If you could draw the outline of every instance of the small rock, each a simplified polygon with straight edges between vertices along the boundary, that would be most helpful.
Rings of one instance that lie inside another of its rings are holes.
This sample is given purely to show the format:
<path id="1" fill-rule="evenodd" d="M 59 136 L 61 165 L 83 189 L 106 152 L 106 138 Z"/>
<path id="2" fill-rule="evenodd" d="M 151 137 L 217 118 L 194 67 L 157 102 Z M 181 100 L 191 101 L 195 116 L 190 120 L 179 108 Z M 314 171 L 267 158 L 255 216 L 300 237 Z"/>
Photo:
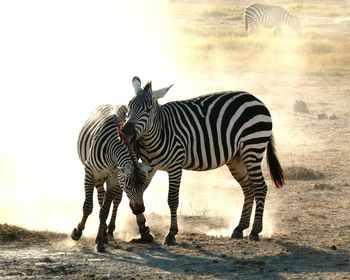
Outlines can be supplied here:
<path id="1" fill-rule="evenodd" d="M 332 245 L 331 248 L 333 250 L 337 250 L 337 249 L 336 245 Z"/>
<path id="2" fill-rule="evenodd" d="M 318 120 L 321 120 L 328 119 L 328 117 L 326 113 L 323 113 L 318 115 Z"/>
<path id="3" fill-rule="evenodd" d="M 334 115 L 332 115 L 328 118 L 331 120 L 336 120 L 339 118 L 337 116 L 333 114 Z"/>
<path id="4" fill-rule="evenodd" d="M 308 107 L 307 106 L 305 102 L 300 100 L 296 100 L 293 107 L 294 111 L 294 112 L 301 113 L 309 113 Z"/>

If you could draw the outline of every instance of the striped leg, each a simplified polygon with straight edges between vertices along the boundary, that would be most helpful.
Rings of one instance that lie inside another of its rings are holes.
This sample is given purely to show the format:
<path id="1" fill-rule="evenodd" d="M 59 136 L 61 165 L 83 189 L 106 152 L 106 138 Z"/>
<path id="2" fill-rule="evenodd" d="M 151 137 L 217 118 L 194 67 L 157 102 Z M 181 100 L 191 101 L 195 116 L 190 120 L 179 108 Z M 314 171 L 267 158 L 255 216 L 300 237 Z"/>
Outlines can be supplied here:
<path id="1" fill-rule="evenodd" d="M 114 240 L 114 236 L 113 234 L 116 226 L 115 225 L 116 218 L 117 212 L 118 207 L 122 199 L 122 195 L 123 191 L 122 187 L 118 185 L 117 188 L 116 194 L 113 200 L 113 208 L 112 213 L 109 224 L 108 225 L 108 229 L 107 233 L 108 237 L 108 241 L 110 241 Z"/>
<path id="2" fill-rule="evenodd" d="M 254 35 L 258 35 L 260 30 L 259 29 L 259 24 L 254 21 L 253 20 L 250 24 L 250 33 Z"/>
<path id="3" fill-rule="evenodd" d="M 249 239 L 254 240 L 259 240 L 259 234 L 263 228 L 262 222 L 263 224 L 263 216 L 265 200 L 267 192 L 267 187 L 262 173 L 261 164 L 262 157 L 258 157 L 254 162 L 250 161 L 245 164 L 252 184 L 256 206 L 255 213 L 254 221 L 252 230 L 249 236 Z"/>
<path id="4" fill-rule="evenodd" d="M 104 182 L 105 181 L 99 182 L 95 185 L 95 187 L 97 190 L 97 196 L 100 207 L 102 206 L 105 193 L 104 184 L 103 186 Z"/>
<path id="5" fill-rule="evenodd" d="M 96 248 L 98 252 L 105 252 L 105 247 L 104 242 L 106 239 L 106 228 L 107 230 L 106 220 L 107 220 L 111 204 L 113 200 L 117 193 L 119 185 L 114 182 L 112 182 L 109 178 L 107 181 L 107 188 L 102 206 L 100 209 L 99 218 L 100 222 L 98 231 L 97 236 L 95 241 L 96 245 Z"/>
<path id="6" fill-rule="evenodd" d="M 146 220 L 144 214 L 140 214 L 136 216 L 136 220 L 139 228 L 139 232 L 142 238 L 133 240 L 136 242 L 145 243 L 149 243 L 153 241 L 153 237 L 150 233 L 150 230 L 148 226 L 146 226 Z"/>
<path id="7" fill-rule="evenodd" d="M 277 36 L 281 36 L 283 33 L 282 26 L 281 25 L 277 25 L 275 29 L 274 35 Z"/>
<path id="8" fill-rule="evenodd" d="M 171 219 L 171 223 L 169 232 L 165 238 L 164 243 L 164 245 L 176 245 L 176 241 L 175 236 L 176 235 L 178 231 L 177 216 L 177 210 L 179 202 L 179 189 L 181 180 L 182 172 L 182 167 L 178 165 L 178 166 L 170 171 L 169 172 L 169 185 L 168 200 L 168 204 L 170 208 Z"/>
<path id="9" fill-rule="evenodd" d="M 87 167 L 85 167 L 85 177 L 84 182 L 85 198 L 83 206 L 83 216 L 77 227 L 78 228 L 74 228 L 71 234 L 71 238 L 74 240 L 79 240 L 85 227 L 86 221 L 88 217 L 91 213 L 93 209 L 93 199 L 94 183 L 94 179 L 92 171 Z"/>
<path id="10" fill-rule="evenodd" d="M 246 169 L 244 165 L 240 160 L 239 157 L 234 157 L 231 161 L 227 163 L 227 165 L 233 177 L 237 180 L 241 187 L 243 191 L 244 195 L 244 202 L 241 215 L 240 221 L 237 227 L 233 231 L 231 238 L 239 239 L 243 238 L 243 231 L 249 227 L 250 223 L 250 219 L 252 211 L 254 199 L 254 193 L 251 187 L 251 183 Z"/>

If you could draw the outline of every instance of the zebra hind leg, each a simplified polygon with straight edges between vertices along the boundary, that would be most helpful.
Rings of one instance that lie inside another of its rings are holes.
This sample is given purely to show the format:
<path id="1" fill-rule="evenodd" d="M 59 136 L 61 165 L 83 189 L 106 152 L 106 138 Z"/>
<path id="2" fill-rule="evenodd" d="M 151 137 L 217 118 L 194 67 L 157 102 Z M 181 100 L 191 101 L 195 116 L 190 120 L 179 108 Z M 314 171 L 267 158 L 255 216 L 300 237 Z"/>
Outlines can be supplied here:
<path id="1" fill-rule="evenodd" d="M 263 217 L 265 201 L 266 196 L 267 192 L 267 186 L 262 173 L 261 162 L 262 157 L 260 157 L 254 162 L 250 161 L 245 164 L 252 184 L 255 202 L 256 204 L 254 221 L 252 230 L 249 236 L 250 240 L 258 241 L 260 239 L 259 236 L 263 228 Z"/>
<path id="2" fill-rule="evenodd" d="M 80 239 L 82 235 L 82 233 L 85 227 L 86 222 L 93 209 L 93 201 L 94 181 L 93 174 L 86 169 L 85 171 L 84 188 L 85 194 L 85 198 L 83 206 L 83 216 L 77 227 L 78 228 L 74 228 L 71 234 L 71 238 L 76 241 Z"/>
<path id="3" fill-rule="evenodd" d="M 244 202 L 241 215 L 240 221 L 237 227 L 233 231 L 231 238 L 239 239 L 243 239 L 243 231 L 249 227 L 250 223 L 250 219 L 252 211 L 254 199 L 254 193 L 251 187 L 251 183 L 246 169 L 244 165 L 241 161 L 238 156 L 227 163 L 227 167 L 228 167 L 233 177 L 237 180 L 241 187 L 243 191 L 244 195 Z"/>

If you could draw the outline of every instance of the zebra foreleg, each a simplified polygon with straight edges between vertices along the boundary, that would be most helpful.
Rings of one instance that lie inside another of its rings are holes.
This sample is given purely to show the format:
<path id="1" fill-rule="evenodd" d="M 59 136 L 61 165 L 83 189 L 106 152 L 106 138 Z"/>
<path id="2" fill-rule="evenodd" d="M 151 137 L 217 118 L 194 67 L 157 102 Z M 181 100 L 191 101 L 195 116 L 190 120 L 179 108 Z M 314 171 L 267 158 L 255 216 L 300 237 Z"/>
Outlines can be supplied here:
<path id="1" fill-rule="evenodd" d="M 176 241 L 175 236 L 178 232 L 177 215 L 177 210 L 179 202 L 179 190 L 181 179 L 182 173 L 182 169 L 176 169 L 169 172 L 169 185 L 168 200 L 168 204 L 170 209 L 171 219 L 171 223 L 169 232 L 165 238 L 165 239 L 163 244 L 169 246 L 176 245 Z"/>
<path id="2" fill-rule="evenodd" d="M 275 29 L 274 35 L 277 36 L 281 36 L 283 33 L 282 27 L 279 25 L 277 25 Z"/>
<path id="3" fill-rule="evenodd" d="M 100 207 L 102 206 L 105 193 L 105 190 L 103 184 L 105 183 L 102 181 L 95 185 L 95 187 L 97 191 L 97 196 Z"/>
<path id="4" fill-rule="evenodd" d="M 140 214 L 136 216 L 136 220 L 139 227 L 139 232 L 141 236 L 142 237 L 138 239 L 134 239 L 130 242 L 141 243 L 149 243 L 153 242 L 154 238 L 153 237 L 150 233 L 150 230 L 148 226 L 146 226 L 146 220 L 143 214 Z"/>
<path id="5" fill-rule="evenodd" d="M 114 240 L 114 236 L 113 234 L 115 230 L 116 226 L 115 224 L 117 212 L 118 207 L 120 203 L 121 202 L 123 189 L 119 186 L 117 188 L 116 194 L 113 200 L 113 208 L 111 217 L 108 227 L 107 233 L 108 241 L 112 241 Z"/>
<path id="6" fill-rule="evenodd" d="M 92 174 L 89 170 L 85 168 L 85 175 L 84 184 L 85 198 L 83 206 L 83 216 L 77 227 L 78 228 L 74 228 L 71 234 L 71 238 L 76 241 L 80 239 L 82 235 L 82 233 L 85 227 L 86 222 L 93 209 L 93 199 L 94 183 L 94 179 Z"/>
<path id="7" fill-rule="evenodd" d="M 116 194 L 117 190 L 118 189 L 114 186 L 108 186 L 107 184 L 107 189 L 102 207 L 100 209 L 99 219 L 100 221 L 99 227 L 97 235 L 95 242 L 96 244 L 96 248 L 98 252 L 105 252 L 105 245 L 104 245 L 107 227 L 106 222 L 109 212 L 112 201 Z"/>

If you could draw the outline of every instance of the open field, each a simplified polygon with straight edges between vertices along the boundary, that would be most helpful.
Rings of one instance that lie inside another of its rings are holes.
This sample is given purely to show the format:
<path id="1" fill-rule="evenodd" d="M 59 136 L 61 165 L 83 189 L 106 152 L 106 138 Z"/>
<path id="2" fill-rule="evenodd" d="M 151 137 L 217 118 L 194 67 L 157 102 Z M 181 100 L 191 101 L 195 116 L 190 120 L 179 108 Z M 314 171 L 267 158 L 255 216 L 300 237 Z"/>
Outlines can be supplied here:
<path id="1" fill-rule="evenodd" d="M 270 109 L 274 123 L 274 133 L 279 157 L 287 175 L 287 185 L 279 191 L 274 188 L 264 168 L 269 187 L 262 238 L 259 242 L 249 241 L 246 236 L 243 240 L 231 240 L 229 236 L 239 219 L 243 195 L 224 168 L 204 173 L 185 173 L 181 190 L 179 228 L 176 247 L 168 247 L 161 245 L 168 229 L 169 217 L 162 213 L 146 212 L 147 223 L 156 240 L 151 244 L 141 244 L 129 242 L 121 238 L 107 245 L 107 253 L 96 253 L 93 236 L 85 236 L 78 242 L 71 241 L 68 233 L 30 231 L 0 223 L 0 279 L 207 279 L 350 279 L 350 35 L 350 1 L 270 1 L 271 5 L 279 3 L 299 17 L 303 27 L 303 36 L 299 39 L 286 29 L 282 37 L 273 37 L 273 30 L 264 30 L 257 36 L 246 35 L 241 14 L 248 1 L 204 0 L 189 1 L 181 0 L 171 0 L 167 5 L 165 14 L 173 36 L 167 44 L 172 55 L 168 62 L 173 62 L 179 68 L 172 70 L 182 72 L 176 78 L 186 84 L 175 85 L 173 90 L 193 89 L 196 93 L 191 96 L 227 89 L 246 90 L 258 96 Z M 297 99 L 307 103 L 308 113 L 294 112 L 293 107 Z M 147 193 L 149 199 L 156 186 L 151 185 Z"/>

